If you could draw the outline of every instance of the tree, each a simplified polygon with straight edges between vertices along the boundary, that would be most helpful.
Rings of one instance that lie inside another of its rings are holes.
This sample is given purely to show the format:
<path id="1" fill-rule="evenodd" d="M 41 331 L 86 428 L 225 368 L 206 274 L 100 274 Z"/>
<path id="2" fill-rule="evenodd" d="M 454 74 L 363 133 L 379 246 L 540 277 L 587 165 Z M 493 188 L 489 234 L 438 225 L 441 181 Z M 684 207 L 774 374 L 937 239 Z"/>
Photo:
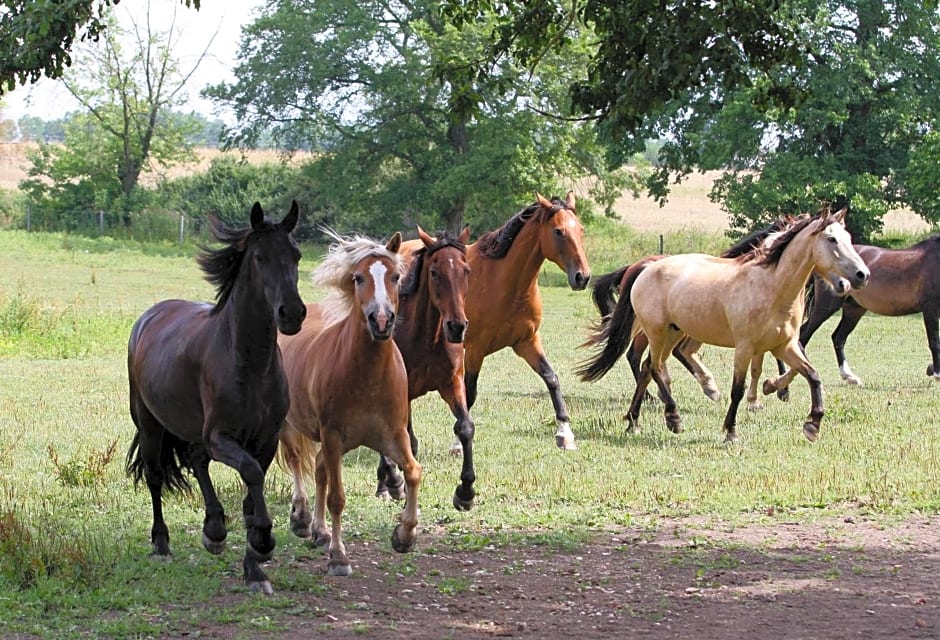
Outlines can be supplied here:
<path id="1" fill-rule="evenodd" d="M 66 128 L 64 145 L 58 146 L 42 145 L 29 174 L 39 179 L 28 180 L 23 186 L 35 199 L 58 202 L 57 206 L 71 208 L 93 207 L 108 210 L 116 206 L 121 209 L 123 222 L 128 225 L 141 173 L 145 170 L 154 171 L 193 157 L 187 137 L 194 133 L 196 124 L 192 119 L 175 116 L 172 109 L 182 103 L 186 82 L 202 60 L 201 56 L 184 72 L 172 56 L 175 33 L 172 27 L 166 33 L 152 32 L 149 25 L 135 25 L 128 33 L 111 21 L 99 46 L 81 51 L 81 63 L 63 77 L 63 84 L 84 108 L 84 112 L 73 118 Z M 134 44 L 125 53 L 124 42 L 128 38 Z"/>
<path id="2" fill-rule="evenodd" d="M 244 29 L 235 83 L 209 88 L 205 93 L 234 107 L 239 125 L 227 133 L 230 144 L 250 144 L 264 131 L 272 132 L 282 145 L 290 149 L 305 143 L 325 150 L 305 172 L 310 189 L 309 200 L 321 221 L 331 222 L 341 215 L 345 224 L 364 230 L 387 231 L 416 223 L 457 229 L 466 219 L 481 230 L 534 199 L 534 192 L 555 189 L 581 176 L 598 175 L 595 197 L 608 205 L 626 184 L 622 174 L 605 171 L 602 150 L 590 126 L 544 117 L 540 112 L 560 112 L 568 100 L 561 79 L 586 60 L 584 39 L 575 37 L 562 51 L 546 56 L 537 76 L 507 61 L 480 82 L 466 76 L 467 60 L 479 55 L 487 25 L 469 25 L 459 30 L 441 20 L 433 1 L 393 2 L 378 0 L 282 0 L 269 3 L 257 21 Z M 604 191 L 614 181 L 618 186 Z"/>
<path id="3" fill-rule="evenodd" d="M 118 0 L 57 0 L 53 2 L 33 2 L 21 0 L 2 0 L 0 7 L 0 96 L 7 90 L 12 90 L 17 83 L 36 82 L 43 74 L 50 78 L 59 78 L 72 63 L 72 49 L 76 42 L 97 41 L 107 27 L 107 15 L 111 5 L 118 5 Z M 183 0 L 184 4 L 199 9 L 200 0 Z"/>

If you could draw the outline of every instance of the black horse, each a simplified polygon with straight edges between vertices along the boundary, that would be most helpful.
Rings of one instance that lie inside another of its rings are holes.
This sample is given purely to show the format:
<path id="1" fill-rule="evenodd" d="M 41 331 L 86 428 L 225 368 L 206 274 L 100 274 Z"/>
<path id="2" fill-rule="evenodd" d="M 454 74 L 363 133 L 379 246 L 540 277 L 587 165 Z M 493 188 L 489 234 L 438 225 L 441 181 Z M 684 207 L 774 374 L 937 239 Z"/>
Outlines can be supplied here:
<path id="1" fill-rule="evenodd" d="M 296 201 L 280 224 L 265 217 L 259 202 L 252 206 L 249 229 L 233 229 L 211 217 L 214 236 L 226 246 L 204 250 L 197 260 L 209 281 L 217 287 L 216 304 L 174 300 L 161 301 L 145 312 L 133 325 L 127 349 L 131 416 L 138 430 L 127 454 L 127 472 L 138 482 L 145 480 L 151 495 L 153 509 L 152 546 L 155 557 L 170 556 L 169 536 L 162 512 L 162 492 L 190 488 L 184 469 L 195 475 L 205 501 L 206 513 L 203 528 L 203 545 L 211 554 L 223 551 L 227 534 L 224 511 L 211 482 L 208 470 L 210 460 L 217 460 L 237 470 L 248 489 L 243 505 L 247 542 L 243 564 L 245 580 L 250 589 L 271 593 L 271 586 L 259 563 L 269 560 L 275 546 L 271 521 L 263 495 L 264 477 L 277 449 L 279 429 L 288 409 L 288 387 L 277 343 L 278 330 L 290 335 L 300 330 L 306 311 L 297 289 L 300 252 L 291 235 L 299 217 Z"/>

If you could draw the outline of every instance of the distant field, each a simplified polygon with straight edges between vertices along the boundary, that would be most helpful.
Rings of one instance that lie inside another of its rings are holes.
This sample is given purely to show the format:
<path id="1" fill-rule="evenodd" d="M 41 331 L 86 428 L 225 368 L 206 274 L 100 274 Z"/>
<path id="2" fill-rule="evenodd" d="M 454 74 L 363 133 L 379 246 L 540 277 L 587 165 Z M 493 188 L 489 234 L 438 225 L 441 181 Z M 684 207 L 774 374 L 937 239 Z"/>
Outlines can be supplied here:
<path id="1" fill-rule="evenodd" d="M 615 203 L 615 210 L 624 222 L 641 232 L 657 232 L 682 230 L 686 229 L 711 232 L 722 231 L 727 228 L 727 216 L 717 204 L 711 202 L 708 198 L 712 183 L 719 173 L 714 172 L 692 174 L 679 185 L 673 185 L 671 196 L 665 206 L 661 207 L 649 197 L 634 199 L 628 192 Z M 26 153 L 31 143 L 1 143 L 0 148 L 0 188 L 15 189 L 20 181 L 26 178 Z M 216 149 L 198 149 L 200 160 L 196 163 L 178 166 L 167 172 L 172 177 L 206 169 L 212 159 L 224 155 L 240 158 L 243 154 L 250 163 L 272 162 L 279 158 L 278 152 L 270 150 L 230 151 L 224 154 Z M 916 215 L 908 211 L 890 212 L 884 221 L 886 230 L 921 232 L 928 230 L 928 225 Z M 295 154 L 294 159 L 303 157 Z"/>

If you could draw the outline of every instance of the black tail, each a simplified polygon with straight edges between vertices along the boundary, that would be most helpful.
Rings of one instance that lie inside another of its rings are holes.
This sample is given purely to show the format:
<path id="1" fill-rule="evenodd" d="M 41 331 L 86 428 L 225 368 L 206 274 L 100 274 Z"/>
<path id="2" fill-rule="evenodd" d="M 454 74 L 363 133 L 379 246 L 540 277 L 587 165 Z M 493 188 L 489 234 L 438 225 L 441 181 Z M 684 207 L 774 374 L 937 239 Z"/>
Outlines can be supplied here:
<path id="1" fill-rule="evenodd" d="M 593 283 L 592 298 L 602 317 L 606 317 L 612 313 L 616 305 L 615 292 L 619 291 L 622 278 L 630 265 L 627 265 L 615 271 L 594 278 Z"/>
<path id="2" fill-rule="evenodd" d="M 582 381 L 597 381 L 609 372 L 630 345 L 635 319 L 635 313 L 630 300 L 630 293 L 637 278 L 652 261 L 644 260 L 625 268 L 620 296 L 613 311 L 600 326 L 598 332 L 587 342 L 603 346 L 595 357 L 580 364 L 575 371 Z"/>
<path id="3" fill-rule="evenodd" d="M 170 433 L 164 430 L 160 458 L 160 468 L 156 470 L 161 476 L 161 487 L 168 492 L 178 491 L 187 492 L 191 491 L 191 487 L 187 477 L 183 473 L 184 468 L 192 473 L 192 467 L 188 453 L 188 444 Z M 135 486 L 145 478 L 145 464 L 140 453 L 140 435 L 139 430 L 135 435 L 127 454 L 125 471 L 134 479 Z"/>

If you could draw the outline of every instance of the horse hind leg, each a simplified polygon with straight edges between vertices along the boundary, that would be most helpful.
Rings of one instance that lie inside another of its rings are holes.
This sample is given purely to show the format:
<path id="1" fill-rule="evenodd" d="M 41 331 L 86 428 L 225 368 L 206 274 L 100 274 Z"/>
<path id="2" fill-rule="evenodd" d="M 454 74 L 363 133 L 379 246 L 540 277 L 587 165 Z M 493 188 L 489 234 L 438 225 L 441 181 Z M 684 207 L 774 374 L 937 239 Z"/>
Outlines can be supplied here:
<path id="1" fill-rule="evenodd" d="M 388 458 L 380 454 L 376 473 L 377 479 L 376 497 L 388 500 L 400 500 L 405 497 L 404 484 L 404 480 L 399 472 L 396 464 Z"/>
<path id="2" fill-rule="evenodd" d="M 925 309 L 923 312 L 923 317 L 929 349 L 931 354 L 931 362 L 928 366 L 926 374 L 936 380 L 940 380 L 940 331 L 938 331 L 938 314 L 936 310 L 931 310 Z"/>
<path id="3" fill-rule="evenodd" d="M 757 386 L 762 374 L 763 364 L 763 353 L 752 357 L 750 365 L 750 378 L 746 398 L 748 410 L 754 412 L 763 410 L 764 406 L 759 400 L 757 392 Z"/>
<path id="4" fill-rule="evenodd" d="M 169 533 L 164 519 L 162 507 L 162 495 L 167 472 L 165 462 L 174 463 L 172 448 L 164 452 L 164 436 L 169 436 L 160 423 L 149 411 L 135 392 L 132 383 L 131 394 L 131 416 L 138 430 L 128 452 L 127 461 L 127 472 L 137 481 L 142 479 L 146 482 L 152 502 L 151 556 L 160 559 L 169 559 L 171 555 L 169 543 Z"/>
<path id="5" fill-rule="evenodd" d="M 861 386 L 863 381 L 851 369 L 845 357 L 845 344 L 848 336 L 854 329 L 867 311 L 850 298 L 844 302 L 842 317 L 832 335 L 832 340 L 840 372 L 841 378 L 849 384 Z"/>
<path id="6" fill-rule="evenodd" d="M 405 434 L 399 433 L 394 435 L 388 444 L 389 450 L 387 454 L 398 463 L 402 470 L 406 485 L 406 501 L 403 509 L 399 517 L 400 521 L 393 529 L 391 540 L 392 546 L 396 552 L 405 553 L 413 550 L 416 539 L 418 520 L 418 497 L 422 471 L 421 467 L 411 452 L 410 444 Z"/>

